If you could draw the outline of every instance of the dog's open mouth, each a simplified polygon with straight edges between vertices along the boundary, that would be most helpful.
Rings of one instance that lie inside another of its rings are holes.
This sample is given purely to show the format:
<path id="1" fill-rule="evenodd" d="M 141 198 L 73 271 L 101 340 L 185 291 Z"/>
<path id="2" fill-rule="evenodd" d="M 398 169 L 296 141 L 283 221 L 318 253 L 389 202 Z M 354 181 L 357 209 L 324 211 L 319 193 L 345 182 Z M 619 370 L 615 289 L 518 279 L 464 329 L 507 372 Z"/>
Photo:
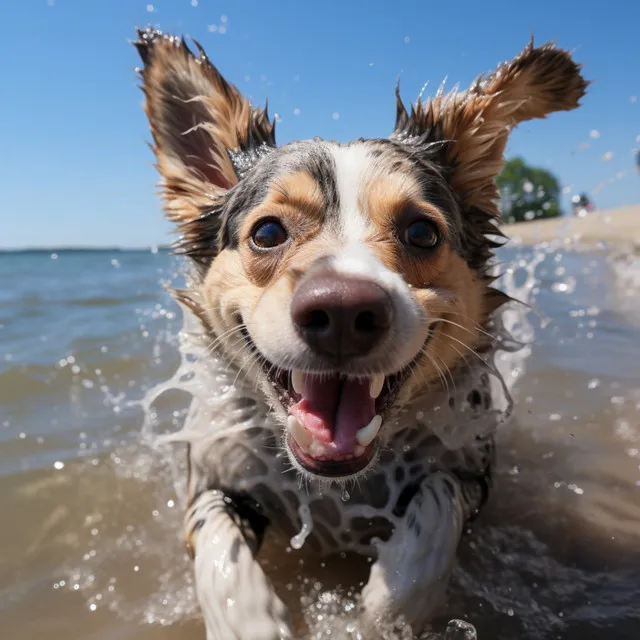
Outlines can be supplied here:
<path id="1" fill-rule="evenodd" d="M 365 469 L 376 455 L 376 440 L 383 422 L 384 409 L 395 396 L 404 376 L 400 375 L 387 378 L 381 374 L 363 378 L 346 377 L 338 373 L 322 374 L 305 374 L 295 370 L 290 375 L 286 406 L 288 406 L 287 432 L 286 436 L 289 449 L 299 464 L 308 471 L 316 475 L 330 477 L 351 476 Z"/>
<path id="2" fill-rule="evenodd" d="M 299 466 L 312 475 L 329 478 L 353 477 L 367 468 L 376 457 L 379 445 L 378 437 L 387 413 L 411 371 L 415 360 L 399 372 L 386 376 L 381 373 L 365 376 L 345 375 L 339 372 L 306 373 L 299 370 L 289 371 L 277 368 L 265 361 L 264 369 L 282 404 L 288 413 L 285 437 L 287 448 Z M 425 346 L 434 335 L 436 322 L 430 329 Z"/>

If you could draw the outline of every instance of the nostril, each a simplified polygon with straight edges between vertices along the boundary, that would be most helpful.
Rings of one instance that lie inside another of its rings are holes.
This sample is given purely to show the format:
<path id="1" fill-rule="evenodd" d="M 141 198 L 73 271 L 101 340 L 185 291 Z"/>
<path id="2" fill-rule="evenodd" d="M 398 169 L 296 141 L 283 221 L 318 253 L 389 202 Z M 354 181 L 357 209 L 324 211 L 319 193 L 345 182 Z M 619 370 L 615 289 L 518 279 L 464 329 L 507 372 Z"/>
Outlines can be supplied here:
<path id="1" fill-rule="evenodd" d="M 375 314 L 371 311 L 363 311 L 358 313 L 355 319 L 355 330 L 359 333 L 372 333 L 378 331 L 379 327 L 377 325 Z"/>
<path id="2" fill-rule="evenodd" d="M 294 319 L 296 325 L 307 331 L 314 332 L 321 332 L 326 330 L 330 327 L 331 321 L 330 316 L 325 310 L 316 308 L 315 309 L 311 308 L 295 314 Z"/>
<path id="3" fill-rule="evenodd" d="M 317 309 L 311 311 L 308 315 L 308 320 L 306 323 L 302 323 L 305 328 L 314 331 L 322 331 L 327 329 L 330 325 L 330 318 L 327 312 L 321 309 Z"/>

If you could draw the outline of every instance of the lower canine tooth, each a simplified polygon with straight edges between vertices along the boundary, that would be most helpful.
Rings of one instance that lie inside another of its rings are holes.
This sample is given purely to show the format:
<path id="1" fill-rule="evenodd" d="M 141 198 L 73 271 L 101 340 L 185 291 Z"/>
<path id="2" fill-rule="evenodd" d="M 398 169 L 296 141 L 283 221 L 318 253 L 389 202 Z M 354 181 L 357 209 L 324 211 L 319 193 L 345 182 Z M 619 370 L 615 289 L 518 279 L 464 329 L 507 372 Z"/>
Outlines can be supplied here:
<path id="1" fill-rule="evenodd" d="M 369 393 L 371 398 L 375 399 L 379 396 L 382 390 L 384 384 L 385 378 L 384 374 L 376 374 L 371 378 L 370 385 Z"/>
<path id="2" fill-rule="evenodd" d="M 301 394 L 303 393 L 304 385 L 304 375 L 302 371 L 298 370 L 293 370 L 291 374 L 291 381 L 293 389 L 296 393 Z"/>
<path id="3" fill-rule="evenodd" d="M 380 415 L 376 415 L 367 426 L 359 430 L 356 435 L 356 439 L 359 444 L 365 447 L 369 445 L 376 437 L 380 429 L 382 423 L 382 419 Z"/>
<path id="4" fill-rule="evenodd" d="M 287 430 L 300 447 L 304 449 L 308 449 L 313 439 L 311 434 L 301 425 L 293 415 L 289 415 L 287 419 Z"/>

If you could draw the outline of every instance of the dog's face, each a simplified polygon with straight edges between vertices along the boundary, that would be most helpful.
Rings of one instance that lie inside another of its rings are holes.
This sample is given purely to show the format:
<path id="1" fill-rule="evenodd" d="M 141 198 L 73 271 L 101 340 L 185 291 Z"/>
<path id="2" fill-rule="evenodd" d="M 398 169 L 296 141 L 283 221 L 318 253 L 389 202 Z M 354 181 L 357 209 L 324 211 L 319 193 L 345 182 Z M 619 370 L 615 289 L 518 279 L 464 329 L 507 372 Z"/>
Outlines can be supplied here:
<path id="1" fill-rule="evenodd" d="M 372 465 L 385 421 L 398 402 L 402 404 L 477 344 L 478 331 L 486 314 L 486 283 L 461 255 L 461 222 L 456 199 L 437 169 L 427 163 L 417 165 L 403 145 L 387 141 L 358 142 L 347 145 L 315 141 L 290 144 L 269 154 L 234 188 L 224 209 L 223 246 L 207 270 L 202 287 L 207 319 L 217 336 L 228 334 L 227 350 L 262 386 L 288 430 L 285 442 L 294 463 L 305 471 L 322 476 L 348 477 Z"/>
<path id="2" fill-rule="evenodd" d="M 484 336 L 483 325 L 502 298 L 490 287 L 486 269 L 493 245 L 486 236 L 495 234 L 495 177 L 499 171 L 509 128 L 521 121 L 576 106 L 586 86 L 569 54 L 551 47 L 527 48 L 519 57 L 464 94 L 452 94 L 415 107 L 409 116 L 398 98 L 396 126 L 390 139 L 360 140 L 346 145 L 318 140 L 299 142 L 276 148 L 273 127 L 264 111 L 254 109 L 212 66 L 201 49 L 197 59 L 183 42 L 146 30 L 136 44 L 144 62 L 143 81 L 168 214 L 182 226 L 182 249 L 193 259 L 201 275 L 197 301 L 183 292 L 183 301 L 196 311 L 226 357 L 261 387 L 283 426 L 283 441 L 293 465 L 306 474 L 322 478 L 351 478 L 373 466 L 389 420 L 462 360 L 472 357 Z"/>

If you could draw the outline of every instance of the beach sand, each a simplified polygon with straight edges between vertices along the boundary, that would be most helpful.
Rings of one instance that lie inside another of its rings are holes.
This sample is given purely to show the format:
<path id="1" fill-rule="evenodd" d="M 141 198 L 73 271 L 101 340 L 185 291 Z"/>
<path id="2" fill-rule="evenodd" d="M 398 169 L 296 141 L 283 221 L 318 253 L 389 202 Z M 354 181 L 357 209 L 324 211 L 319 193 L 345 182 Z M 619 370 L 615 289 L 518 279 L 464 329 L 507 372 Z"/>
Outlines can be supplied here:
<path id="1" fill-rule="evenodd" d="M 619 251 L 640 251 L 640 204 L 616 209 L 597 211 L 580 218 L 576 217 L 565 217 L 505 225 L 501 229 L 511 241 L 532 245 L 542 242 L 557 242 L 561 244 L 571 244 L 580 243 L 591 246 L 602 242 L 604 247 Z"/>

